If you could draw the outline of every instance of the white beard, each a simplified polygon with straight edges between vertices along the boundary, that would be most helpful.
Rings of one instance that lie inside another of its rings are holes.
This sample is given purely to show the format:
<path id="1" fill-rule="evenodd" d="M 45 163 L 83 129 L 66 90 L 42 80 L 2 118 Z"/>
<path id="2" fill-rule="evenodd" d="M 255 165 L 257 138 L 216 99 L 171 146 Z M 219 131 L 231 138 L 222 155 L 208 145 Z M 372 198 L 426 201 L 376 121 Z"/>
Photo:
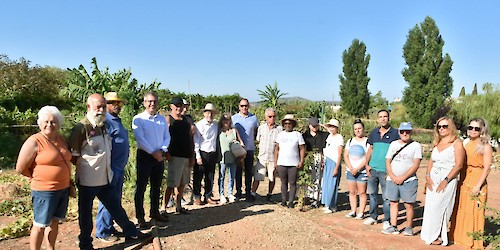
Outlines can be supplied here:
<path id="1" fill-rule="evenodd" d="M 87 118 L 94 127 L 101 127 L 103 126 L 105 121 L 106 121 L 106 117 L 104 112 L 99 112 L 92 110 L 91 110 L 87 112 L 86 116 Z"/>

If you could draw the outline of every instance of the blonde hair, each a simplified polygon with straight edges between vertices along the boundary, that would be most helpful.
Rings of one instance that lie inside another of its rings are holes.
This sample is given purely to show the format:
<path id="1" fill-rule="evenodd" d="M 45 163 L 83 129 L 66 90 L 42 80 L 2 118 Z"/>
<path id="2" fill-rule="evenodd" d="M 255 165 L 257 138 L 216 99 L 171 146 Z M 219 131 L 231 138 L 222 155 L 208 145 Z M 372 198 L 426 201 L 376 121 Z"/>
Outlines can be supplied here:
<path id="1" fill-rule="evenodd" d="M 433 146 L 437 146 L 437 145 L 443 138 L 439 133 L 439 131 L 437 125 L 439 125 L 439 121 L 440 122 L 444 120 L 448 121 L 448 129 L 450 133 L 450 135 L 449 133 L 450 138 L 449 142 L 451 143 L 457 140 L 458 138 L 458 132 L 456 127 L 455 124 L 451 118 L 447 117 L 442 117 L 437 120 L 436 125 L 434 131 L 434 137 Z"/>
<path id="2" fill-rule="evenodd" d="M 490 138 L 489 131 L 489 127 L 487 123 L 484 119 L 480 118 L 474 118 L 469 121 L 469 125 L 472 122 L 477 122 L 479 125 L 481 129 L 480 132 L 479 142 L 477 145 L 476 152 L 482 154 L 484 149 L 484 145 L 489 144 Z"/>

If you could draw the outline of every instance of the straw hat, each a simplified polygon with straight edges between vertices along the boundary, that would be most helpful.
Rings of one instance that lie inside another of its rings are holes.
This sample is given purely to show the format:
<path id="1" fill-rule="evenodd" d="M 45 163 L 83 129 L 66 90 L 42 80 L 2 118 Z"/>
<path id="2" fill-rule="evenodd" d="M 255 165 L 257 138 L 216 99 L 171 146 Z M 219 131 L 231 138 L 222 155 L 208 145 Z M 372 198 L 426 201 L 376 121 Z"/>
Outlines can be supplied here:
<path id="1" fill-rule="evenodd" d="M 114 101 L 126 103 L 128 103 L 128 101 L 124 99 L 120 98 L 119 97 L 117 92 L 107 92 L 104 97 L 105 98 L 107 102 Z"/>
<path id="2" fill-rule="evenodd" d="M 339 127 L 339 121 L 336 119 L 332 119 L 327 123 L 325 125 L 326 127 L 333 126 L 337 127 L 338 129 Z"/>
<path id="3" fill-rule="evenodd" d="M 282 120 L 281 121 L 282 126 L 283 126 L 285 121 L 287 121 L 287 120 L 292 122 L 295 127 L 297 124 L 297 120 L 295 119 L 293 114 L 286 114 Z"/>
<path id="4" fill-rule="evenodd" d="M 210 111 L 214 113 L 218 113 L 218 111 L 215 107 L 215 105 L 211 103 L 207 103 L 204 109 L 200 110 L 203 112 L 208 111 Z"/>

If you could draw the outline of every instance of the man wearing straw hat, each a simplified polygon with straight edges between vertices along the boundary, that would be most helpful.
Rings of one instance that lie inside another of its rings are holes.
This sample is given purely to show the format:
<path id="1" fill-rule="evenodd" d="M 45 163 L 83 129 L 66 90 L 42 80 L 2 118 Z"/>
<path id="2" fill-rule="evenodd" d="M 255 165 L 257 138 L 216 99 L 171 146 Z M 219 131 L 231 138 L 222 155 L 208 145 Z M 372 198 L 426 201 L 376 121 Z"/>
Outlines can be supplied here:
<path id="1" fill-rule="evenodd" d="M 111 169 L 113 173 L 113 178 L 110 184 L 113 188 L 114 193 L 119 199 L 121 202 L 125 167 L 128 161 L 129 153 L 129 144 L 128 133 L 123 125 L 119 115 L 122 109 L 122 106 L 128 102 L 124 99 L 120 98 L 116 92 L 109 92 L 105 94 L 107 114 L 106 115 L 106 119 L 108 127 L 108 133 L 112 139 L 111 162 Z M 105 242 L 113 242 L 119 240 L 116 236 L 117 232 L 113 225 L 113 219 L 110 213 L 100 201 L 96 218 L 96 237 Z"/>
<path id="2" fill-rule="evenodd" d="M 218 130 L 217 123 L 212 117 L 218 112 L 212 103 L 207 103 L 204 109 L 202 109 L 204 118 L 195 124 L 194 145 L 196 160 L 193 175 L 193 191 L 195 198 L 195 204 L 202 205 L 201 200 L 201 184 L 203 177 L 205 178 L 204 193 L 205 198 L 204 203 L 213 204 L 218 204 L 212 197 L 213 195 L 213 188 L 215 169 L 217 161 L 218 155 L 216 151 L 217 134 Z"/>

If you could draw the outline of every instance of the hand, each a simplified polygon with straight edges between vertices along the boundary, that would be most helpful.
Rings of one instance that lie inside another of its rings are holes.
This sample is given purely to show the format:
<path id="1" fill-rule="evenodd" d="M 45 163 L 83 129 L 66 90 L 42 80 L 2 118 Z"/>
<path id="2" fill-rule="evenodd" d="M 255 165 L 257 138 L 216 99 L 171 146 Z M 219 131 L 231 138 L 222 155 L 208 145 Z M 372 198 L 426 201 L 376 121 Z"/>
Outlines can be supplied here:
<path id="1" fill-rule="evenodd" d="M 448 184 L 449 183 L 445 180 L 443 180 L 437 188 L 436 191 L 438 193 L 444 190 Z"/>
<path id="2" fill-rule="evenodd" d="M 397 185 L 400 185 L 405 181 L 401 178 L 403 177 L 398 176 L 394 176 L 394 178 L 391 177 L 392 181 Z"/>
<path id="3" fill-rule="evenodd" d="M 159 162 L 163 161 L 164 159 L 163 160 L 163 155 L 161 150 L 158 150 L 156 151 L 151 154 L 153 157 L 154 158 Z"/>
<path id="4" fill-rule="evenodd" d="M 476 184 L 472 190 L 472 195 L 474 196 L 478 196 L 480 193 L 480 186 L 479 188 Z"/>
<path id="5" fill-rule="evenodd" d="M 433 191 L 433 186 L 434 184 L 431 178 L 429 177 L 431 176 L 426 176 L 426 182 L 427 188 L 431 191 Z"/>
<path id="6" fill-rule="evenodd" d="M 366 166 L 366 170 L 367 176 L 371 178 L 372 176 L 370 170 L 371 170 L 371 166 L 367 165 Z"/>
<path id="7" fill-rule="evenodd" d="M 355 168 L 351 168 L 351 170 L 350 171 L 353 176 L 356 176 L 359 170 L 360 169 Z"/>
<path id="8" fill-rule="evenodd" d="M 337 176 L 339 167 L 336 167 L 333 172 L 333 176 L 332 174 L 333 177 Z"/>
<path id="9" fill-rule="evenodd" d="M 170 161 L 171 157 L 170 153 L 168 152 L 167 151 L 164 155 L 164 157 L 166 161 Z"/>
<path id="10" fill-rule="evenodd" d="M 303 163 L 304 162 L 300 161 L 297 166 L 298 169 L 301 169 L 303 165 Z"/>
<path id="11" fill-rule="evenodd" d="M 198 165 L 203 165 L 202 160 L 202 158 L 198 158 L 197 157 L 196 162 Z"/>

